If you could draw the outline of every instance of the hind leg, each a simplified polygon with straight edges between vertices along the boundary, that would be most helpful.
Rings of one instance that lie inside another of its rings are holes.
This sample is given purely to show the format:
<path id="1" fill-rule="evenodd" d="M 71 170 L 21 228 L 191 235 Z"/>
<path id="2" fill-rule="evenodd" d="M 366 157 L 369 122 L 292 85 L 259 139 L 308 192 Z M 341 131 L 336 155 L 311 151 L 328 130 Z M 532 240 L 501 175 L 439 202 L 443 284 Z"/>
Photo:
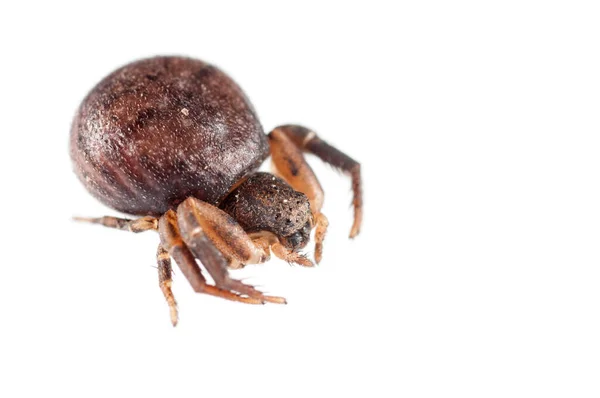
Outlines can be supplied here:
<path id="1" fill-rule="evenodd" d="M 171 289 L 172 285 L 172 270 L 170 256 L 167 250 L 160 244 L 159 244 L 156 256 L 158 265 L 159 283 L 160 288 L 168 304 L 170 311 L 170 318 L 173 326 L 177 326 L 178 318 L 177 304 Z"/>
<path id="2" fill-rule="evenodd" d="M 76 217 L 72 218 L 76 221 L 86 222 L 95 224 L 99 224 L 111 228 L 128 231 L 136 233 L 143 232 L 149 230 L 158 230 L 158 219 L 154 217 L 148 216 L 133 220 L 108 216 L 96 218 Z"/>

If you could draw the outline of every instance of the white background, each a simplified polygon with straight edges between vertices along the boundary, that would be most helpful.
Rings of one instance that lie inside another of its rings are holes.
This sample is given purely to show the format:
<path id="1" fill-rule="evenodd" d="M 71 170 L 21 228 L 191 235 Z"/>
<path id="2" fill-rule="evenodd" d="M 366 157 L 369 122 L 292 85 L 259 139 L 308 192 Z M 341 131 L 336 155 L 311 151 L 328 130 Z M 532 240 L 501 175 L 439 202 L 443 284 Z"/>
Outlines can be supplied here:
<path id="1" fill-rule="evenodd" d="M 154 397 L 294 397 L 345 396 L 396 397 L 597 397 L 600 393 L 600 145 L 600 13 L 593 2 L 558 1 L 446 2 L 200 2 L 79 2 L 71 4 L 50 2 L 4 2 L 0 9 L 0 63 L 2 247 L 0 302 L 0 397 Z M 354 242 L 346 239 L 351 223 L 349 180 L 311 158 L 326 190 L 325 212 L 331 223 L 322 264 L 317 269 L 300 269 L 276 260 L 234 274 L 288 299 L 288 306 L 247 306 L 193 293 L 181 274 L 176 272 L 174 290 L 180 305 L 180 325 L 173 329 L 157 282 L 154 255 L 158 239 L 154 232 L 138 235 L 70 222 L 70 216 L 117 214 L 92 199 L 72 173 L 67 146 L 71 119 L 80 100 L 102 77 L 125 62 L 157 54 L 184 54 L 207 60 L 227 71 L 250 96 L 267 130 L 281 123 L 304 123 L 362 163 L 366 206 L 363 232 Z"/>

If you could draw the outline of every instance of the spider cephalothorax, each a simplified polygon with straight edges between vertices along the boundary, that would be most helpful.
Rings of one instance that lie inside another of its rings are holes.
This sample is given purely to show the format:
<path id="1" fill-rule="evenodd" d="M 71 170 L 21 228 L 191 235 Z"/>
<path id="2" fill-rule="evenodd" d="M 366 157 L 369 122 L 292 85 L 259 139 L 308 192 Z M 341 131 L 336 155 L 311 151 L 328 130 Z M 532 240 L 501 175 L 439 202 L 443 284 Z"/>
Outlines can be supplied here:
<path id="1" fill-rule="evenodd" d="M 249 177 L 222 202 L 221 208 L 229 214 L 249 233 L 258 232 L 269 232 L 278 238 L 285 247 L 293 250 L 305 247 L 308 242 L 312 221 L 312 215 L 308 198 L 302 193 L 294 190 L 283 180 L 268 173 L 257 172 Z"/>
<path id="2" fill-rule="evenodd" d="M 362 202 L 359 164 L 322 140 L 312 131 L 300 126 L 279 126 L 266 136 L 252 106 L 239 87 L 225 74 L 215 67 L 201 61 L 183 57 L 156 57 L 131 63 L 115 71 L 100 82 L 86 97 L 79 108 L 72 126 L 70 148 L 76 174 L 91 193 L 106 205 L 123 212 L 143 217 L 133 220 L 111 217 L 77 219 L 135 232 L 158 230 L 161 240 L 157 254 L 160 286 L 170 306 L 173 325 L 177 322 L 176 302 L 171 291 L 171 257 L 175 260 L 195 291 L 246 303 L 285 302 L 284 298 L 268 296 L 252 287 L 229 277 L 227 269 L 265 261 L 273 254 L 291 263 L 311 266 L 312 262 L 300 252 L 309 242 L 311 230 L 315 229 L 315 261 L 320 262 L 328 221 L 322 213 L 323 190 L 303 155 L 305 150 L 352 176 L 354 219 L 350 237 L 358 235 L 362 217 Z M 269 154 L 272 159 L 275 175 L 256 171 Z M 196 260 L 200 261 L 215 281 L 215 286 L 206 283 Z"/>

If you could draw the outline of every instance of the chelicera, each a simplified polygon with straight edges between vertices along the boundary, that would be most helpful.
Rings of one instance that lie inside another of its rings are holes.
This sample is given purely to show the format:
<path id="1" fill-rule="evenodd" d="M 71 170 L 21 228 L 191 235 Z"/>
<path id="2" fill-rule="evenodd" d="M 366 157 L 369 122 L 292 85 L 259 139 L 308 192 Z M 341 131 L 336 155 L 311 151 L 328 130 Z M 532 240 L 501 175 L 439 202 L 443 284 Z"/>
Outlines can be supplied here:
<path id="1" fill-rule="evenodd" d="M 266 136 L 250 102 L 234 81 L 217 68 L 202 61 L 183 57 L 156 57 L 127 64 L 103 79 L 84 99 L 77 112 L 71 129 L 70 150 L 76 174 L 91 194 L 113 209 L 142 217 L 135 219 L 107 217 L 76 219 L 132 232 L 157 231 L 160 237 L 157 255 L 160 287 L 170 307 L 172 324 L 176 324 L 178 318 L 176 304 L 171 288 L 171 257 L 175 261 L 195 291 L 245 303 L 286 303 L 284 298 L 266 295 L 251 286 L 229 277 L 228 269 L 268 261 L 271 253 L 288 262 L 308 266 L 314 265 L 301 251 L 309 242 L 311 230 L 315 229 L 315 262 L 320 262 L 328 221 L 321 211 L 324 197 L 320 183 L 302 154 L 308 151 L 350 176 L 352 181 L 354 217 L 350 238 L 359 234 L 362 216 L 360 164 L 324 141 L 312 130 L 296 125 L 278 126 Z M 275 174 L 256 171 L 270 154 Z M 200 261 L 214 281 L 214 285 L 208 285 L 196 260 Z"/>

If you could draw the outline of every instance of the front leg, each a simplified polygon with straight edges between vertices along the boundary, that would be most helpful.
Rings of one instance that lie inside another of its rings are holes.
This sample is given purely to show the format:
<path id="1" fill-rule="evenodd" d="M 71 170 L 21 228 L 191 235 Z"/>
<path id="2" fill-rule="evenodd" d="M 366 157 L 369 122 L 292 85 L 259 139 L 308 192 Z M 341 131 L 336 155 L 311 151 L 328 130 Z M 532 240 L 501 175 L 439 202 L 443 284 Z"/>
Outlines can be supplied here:
<path id="1" fill-rule="evenodd" d="M 311 210 L 313 215 L 314 227 L 316 227 L 315 238 L 315 262 L 320 263 L 322 256 L 323 244 L 328 224 L 327 218 L 321 213 L 324 197 L 323 190 L 317 178 L 309 164 L 307 163 L 301 150 L 283 131 L 276 129 L 269 134 L 270 148 L 271 155 L 276 174 L 280 175 L 284 179 L 296 190 L 305 194 L 309 200 Z"/>
<path id="2" fill-rule="evenodd" d="M 232 291 L 207 284 L 193 254 L 183 241 L 179 227 L 177 223 L 177 215 L 173 210 L 169 210 L 159 219 L 159 234 L 162 246 L 175 261 L 195 292 L 208 294 L 230 300 L 251 304 L 261 304 L 265 301 L 261 298 L 249 297 L 244 297 Z M 207 250 L 216 256 L 217 250 L 210 244 Z"/>
<path id="3" fill-rule="evenodd" d="M 206 202 L 190 197 L 179 205 L 177 211 L 178 223 L 185 237 L 184 227 L 189 229 L 185 230 L 191 235 L 201 230 L 223 256 L 232 264 L 232 268 L 239 268 L 243 265 L 261 263 L 269 258 L 268 247 L 252 239 L 237 222 L 234 218 L 222 210 Z"/>
<path id="4" fill-rule="evenodd" d="M 253 241 L 233 218 L 223 211 L 203 201 L 190 197 L 177 207 L 177 222 L 183 241 L 196 258 L 200 260 L 214 280 L 217 287 L 226 290 L 234 291 L 262 301 L 282 304 L 286 303 L 285 298 L 265 295 L 251 286 L 229 277 L 228 268 L 229 262 L 233 259 L 242 263 L 259 262 L 265 261 L 268 257 L 262 246 L 256 245 Z"/>
<path id="5" fill-rule="evenodd" d="M 311 267 L 315 265 L 303 254 L 286 248 L 282 244 L 277 241 L 272 243 L 271 248 L 275 256 L 289 263 L 294 263 L 299 264 L 305 267 Z"/>
<path id="6" fill-rule="evenodd" d="M 356 161 L 318 137 L 316 133 L 304 127 L 295 125 L 285 125 L 275 128 L 269 135 L 272 147 L 275 144 L 278 148 L 287 145 L 285 141 L 290 141 L 297 147 L 303 151 L 311 153 L 315 155 L 325 162 L 350 175 L 352 181 L 354 216 L 354 220 L 350 235 L 350 239 L 358 235 L 362 221 L 362 209 L 363 205 L 362 196 L 361 171 L 360 164 Z M 278 172 L 283 168 L 291 169 L 288 173 L 294 180 L 297 175 L 294 174 L 293 163 L 290 163 L 286 168 L 285 159 L 279 158 Z M 297 169 L 299 174 L 301 169 Z M 321 205 L 322 203 L 322 193 L 321 195 Z M 308 196 L 307 192 L 303 191 Z"/>

